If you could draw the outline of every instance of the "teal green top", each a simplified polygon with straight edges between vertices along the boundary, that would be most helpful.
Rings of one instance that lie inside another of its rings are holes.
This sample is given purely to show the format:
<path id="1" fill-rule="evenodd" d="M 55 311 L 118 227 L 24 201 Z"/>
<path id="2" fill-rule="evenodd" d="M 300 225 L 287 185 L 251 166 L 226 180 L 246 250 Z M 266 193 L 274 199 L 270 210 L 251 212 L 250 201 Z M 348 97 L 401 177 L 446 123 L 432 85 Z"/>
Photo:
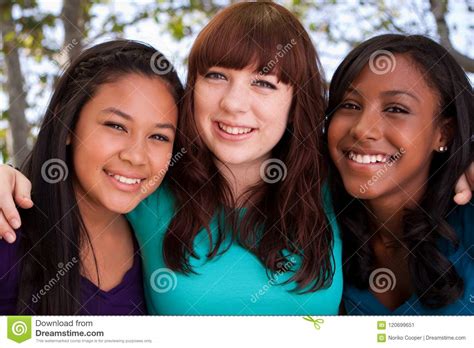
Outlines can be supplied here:
<path id="1" fill-rule="evenodd" d="M 195 237 L 194 247 L 199 259 L 191 258 L 190 262 L 196 274 L 185 274 L 171 271 L 166 267 L 163 257 L 162 246 L 165 233 L 174 213 L 174 197 L 164 183 L 158 190 L 143 201 L 127 216 L 134 230 L 140 246 L 143 263 L 145 296 L 149 313 L 163 315 L 332 315 L 337 315 L 343 291 L 341 243 L 339 229 L 331 205 L 329 193 L 325 191 L 326 212 L 334 234 L 333 248 L 335 273 L 331 285 L 324 289 L 305 294 L 290 291 L 296 287 L 296 283 L 281 284 L 291 276 L 291 272 L 279 273 L 269 273 L 256 256 L 235 242 L 224 253 L 209 260 L 205 257 L 209 250 L 209 239 L 204 229 Z M 217 222 L 215 217 L 210 224 L 211 231 L 217 231 Z M 294 261 L 297 268 L 300 260 L 296 256 L 288 255 L 289 260 Z M 221 246 L 222 250 L 230 244 Z"/>

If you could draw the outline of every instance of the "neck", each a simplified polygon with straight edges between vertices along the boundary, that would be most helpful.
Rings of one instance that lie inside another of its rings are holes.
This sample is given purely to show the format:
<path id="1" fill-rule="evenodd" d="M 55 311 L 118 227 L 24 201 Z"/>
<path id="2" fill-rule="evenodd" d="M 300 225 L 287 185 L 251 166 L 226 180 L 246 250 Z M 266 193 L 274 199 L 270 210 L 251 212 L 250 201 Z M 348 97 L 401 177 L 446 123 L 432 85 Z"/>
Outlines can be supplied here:
<path id="1" fill-rule="evenodd" d="M 262 179 L 260 175 L 260 168 L 265 158 L 261 158 L 249 163 L 240 164 L 236 165 L 232 164 L 225 164 L 219 161 L 216 161 L 216 165 L 220 173 L 223 175 L 230 187 L 233 195 L 234 200 L 241 198 L 248 189 L 254 185 L 258 184 Z"/>
<path id="2" fill-rule="evenodd" d="M 412 208 L 416 206 L 425 192 L 426 184 L 422 184 L 414 187 L 414 189 L 408 190 L 405 188 L 400 188 L 395 193 L 367 201 L 367 204 L 370 211 L 371 219 L 377 233 L 382 240 L 387 242 L 395 240 L 403 234 L 403 224 L 404 210 L 408 208 Z"/>
<path id="3" fill-rule="evenodd" d="M 87 231 L 87 233 L 92 240 L 99 240 L 102 238 L 106 238 L 117 231 L 119 226 L 125 222 L 125 217 L 119 213 L 115 213 L 100 205 L 90 201 L 87 195 L 81 194 L 76 191 L 76 197 L 81 217 Z"/>

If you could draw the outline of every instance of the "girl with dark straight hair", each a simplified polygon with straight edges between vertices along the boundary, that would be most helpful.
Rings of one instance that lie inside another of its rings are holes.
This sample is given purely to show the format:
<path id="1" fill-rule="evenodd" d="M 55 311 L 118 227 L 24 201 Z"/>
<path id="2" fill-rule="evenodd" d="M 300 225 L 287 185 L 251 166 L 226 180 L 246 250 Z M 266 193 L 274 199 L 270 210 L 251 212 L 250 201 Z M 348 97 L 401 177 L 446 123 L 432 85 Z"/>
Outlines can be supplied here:
<path id="1" fill-rule="evenodd" d="M 156 178 L 162 171 L 166 171 L 172 150 L 178 111 L 177 105 L 182 95 L 181 85 L 175 71 L 157 71 L 156 62 L 171 64 L 157 51 L 148 45 L 128 40 L 116 40 L 90 47 L 74 60 L 58 80 L 41 126 L 36 143 L 22 170 L 31 183 L 34 208 L 21 210 L 22 226 L 15 243 L 9 244 L 0 240 L 0 313 L 5 314 L 146 314 L 142 281 L 141 262 L 131 229 L 123 215 L 131 210 L 153 190 L 142 187 L 155 188 L 161 183 Z"/>

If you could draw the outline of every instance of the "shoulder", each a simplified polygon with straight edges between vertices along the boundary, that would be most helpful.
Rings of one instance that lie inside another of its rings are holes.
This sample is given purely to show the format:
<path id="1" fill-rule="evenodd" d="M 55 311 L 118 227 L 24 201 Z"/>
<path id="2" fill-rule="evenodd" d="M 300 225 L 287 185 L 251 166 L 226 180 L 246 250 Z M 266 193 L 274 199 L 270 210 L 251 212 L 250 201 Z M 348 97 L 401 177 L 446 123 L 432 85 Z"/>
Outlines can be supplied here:
<path id="1" fill-rule="evenodd" d="M 166 181 L 164 181 L 159 188 L 143 200 L 134 210 L 127 214 L 127 217 L 136 233 L 151 227 L 156 228 L 158 224 L 166 224 L 166 226 L 173 216 L 175 211 L 175 197 Z"/>

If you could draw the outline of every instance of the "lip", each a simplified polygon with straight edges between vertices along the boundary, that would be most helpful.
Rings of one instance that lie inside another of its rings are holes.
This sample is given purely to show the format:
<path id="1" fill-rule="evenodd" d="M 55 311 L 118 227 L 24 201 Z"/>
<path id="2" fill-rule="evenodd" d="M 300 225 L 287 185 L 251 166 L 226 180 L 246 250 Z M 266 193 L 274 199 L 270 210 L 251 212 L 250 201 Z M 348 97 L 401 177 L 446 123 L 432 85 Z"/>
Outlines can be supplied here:
<path id="1" fill-rule="evenodd" d="M 380 154 L 386 156 L 394 156 L 388 153 L 388 152 L 371 149 L 366 149 L 354 147 L 348 147 L 343 149 L 342 150 L 343 154 L 346 155 L 350 152 L 354 152 L 358 154 L 369 155 L 376 155 Z"/>
<path id="2" fill-rule="evenodd" d="M 144 180 L 143 178 L 141 182 L 133 184 L 126 184 L 121 182 L 117 180 L 112 176 L 108 174 L 104 169 L 103 171 L 104 175 L 105 175 L 114 187 L 121 191 L 128 192 L 130 193 L 137 192 L 140 188 Z M 122 176 L 135 179 L 141 179 L 140 177 L 123 175 L 115 172 L 109 171 L 111 173 Z"/>
<path id="3" fill-rule="evenodd" d="M 231 125 L 227 123 L 219 121 L 214 121 L 212 122 L 213 126 L 212 128 L 219 138 L 230 141 L 241 141 L 246 140 L 253 136 L 253 135 L 257 129 L 253 127 L 244 126 L 240 125 Z M 248 133 L 242 134 L 235 134 L 237 135 L 227 133 L 220 129 L 219 125 L 217 124 L 222 123 L 230 127 L 251 128 L 253 129 Z"/>
<path id="4" fill-rule="evenodd" d="M 133 173 L 127 173 L 119 171 L 105 169 L 103 170 L 107 173 L 105 174 L 110 173 L 132 179 L 140 179 L 142 180 L 146 178 L 142 175 Z"/>
<path id="5" fill-rule="evenodd" d="M 257 128 L 249 125 L 238 124 L 226 122 L 219 120 L 213 120 L 213 122 L 217 123 L 221 123 L 229 127 L 247 128 L 250 128 L 255 129 Z"/>
<path id="6" fill-rule="evenodd" d="M 388 166 L 392 166 L 393 162 L 392 161 L 393 155 L 390 155 L 382 151 L 379 152 L 374 150 L 367 150 L 361 151 L 358 149 L 351 148 L 353 149 L 343 150 L 342 152 L 343 160 L 347 165 L 350 170 L 363 173 L 372 175 L 374 171 L 377 171 Z M 359 163 L 349 158 L 349 154 L 351 151 L 363 155 L 385 155 L 387 158 L 386 162 L 363 163 Z"/>

